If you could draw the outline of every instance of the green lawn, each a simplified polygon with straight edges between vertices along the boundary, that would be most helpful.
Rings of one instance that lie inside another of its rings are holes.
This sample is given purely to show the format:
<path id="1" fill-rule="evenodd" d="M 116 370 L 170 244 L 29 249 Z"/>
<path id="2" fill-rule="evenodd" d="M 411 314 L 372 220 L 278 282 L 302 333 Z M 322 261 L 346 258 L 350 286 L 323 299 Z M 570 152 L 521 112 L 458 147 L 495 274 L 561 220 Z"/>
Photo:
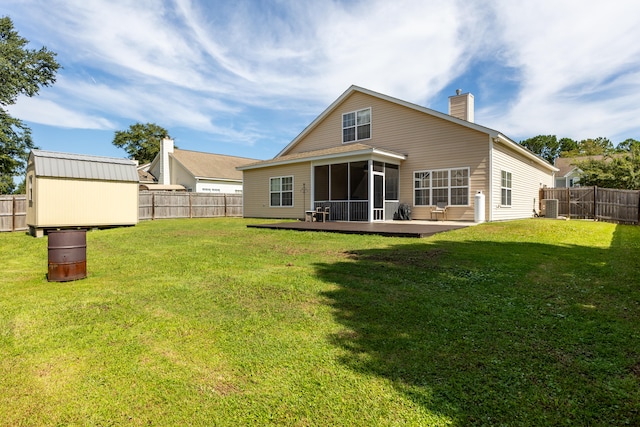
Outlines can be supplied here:
<path id="1" fill-rule="evenodd" d="M 577 221 L 530 220 L 485 224 L 421 239 L 248 229 L 245 224 L 261 221 L 237 219 L 146 221 L 134 227 L 87 232 L 87 279 L 65 283 L 47 282 L 47 239 L 34 239 L 22 233 L 0 233 L 0 426 L 75 425 L 316 426 L 467 425 L 541 426 L 546 425 L 640 425 L 640 227 Z"/>

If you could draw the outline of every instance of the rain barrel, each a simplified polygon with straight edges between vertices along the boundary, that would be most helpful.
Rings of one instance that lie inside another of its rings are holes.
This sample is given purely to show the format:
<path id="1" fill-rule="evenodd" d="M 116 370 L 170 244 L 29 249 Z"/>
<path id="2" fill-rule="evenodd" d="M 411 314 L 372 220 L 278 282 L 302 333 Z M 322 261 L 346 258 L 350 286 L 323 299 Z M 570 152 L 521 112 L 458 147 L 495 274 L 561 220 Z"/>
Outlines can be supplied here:
<path id="1" fill-rule="evenodd" d="M 48 281 L 52 281 L 61 282 L 82 279 L 86 277 L 86 230 L 82 229 L 72 230 L 60 230 L 48 232 Z"/>

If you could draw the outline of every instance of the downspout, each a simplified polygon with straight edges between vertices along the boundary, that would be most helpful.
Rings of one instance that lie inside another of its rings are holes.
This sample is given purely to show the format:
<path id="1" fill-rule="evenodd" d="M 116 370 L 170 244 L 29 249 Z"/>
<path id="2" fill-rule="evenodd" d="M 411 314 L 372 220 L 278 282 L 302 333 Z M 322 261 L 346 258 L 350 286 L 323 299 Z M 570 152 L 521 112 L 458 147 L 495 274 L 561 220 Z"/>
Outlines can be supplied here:
<path id="1" fill-rule="evenodd" d="M 367 160 L 367 168 L 368 190 L 368 217 L 369 215 L 368 222 L 374 222 L 374 189 L 373 170 L 372 166 L 374 162 L 371 160 Z"/>
<path id="2" fill-rule="evenodd" d="M 489 170 L 489 179 L 488 183 L 489 185 L 488 204 L 489 210 L 488 221 L 491 222 L 493 221 L 494 192 L 493 183 L 493 154 L 494 148 L 493 150 L 494 139 L 498 138 L 489 136 L 489 154 L 488 158 L 489 166 L 488 164 Z"/>
<path id="3" fill-rule="evenodd" d="M 314 171 L 315 169 L 313 163 L 310 166 L 311 170 L 310 171 L 310 185 L 308 190 L 310 194 L 310 204 L 309 206 L 304 209 L 306 210 L 313 210 L 314 204 L 315 203 L 314 196 L 315 180 Z"/>

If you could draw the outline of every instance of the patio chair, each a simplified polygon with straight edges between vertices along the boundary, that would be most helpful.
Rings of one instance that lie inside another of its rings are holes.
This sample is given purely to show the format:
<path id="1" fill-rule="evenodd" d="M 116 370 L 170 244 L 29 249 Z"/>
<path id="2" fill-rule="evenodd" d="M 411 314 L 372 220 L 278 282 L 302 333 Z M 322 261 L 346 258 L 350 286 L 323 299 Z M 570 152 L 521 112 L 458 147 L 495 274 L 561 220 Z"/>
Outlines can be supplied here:
<path id="1" fill-rule="evenodd" d="M 322 207 L 317 207 L 316 209 L 315 218 L 316 216 L 316 221 L 320 221 L 324 222 L 328 221 L 330 213 L 330 208 L 329 206 L 326 206 Z"/>
<path id="2" fill-rule="evenodd" d="M 436 218 L 437 222 L 438 214 L 442 215 L 444 221 L 445 219 L 446 221 L 446 214 L 447 206 L 446 202 L 437 202 L 436 207 L 432 208 L 431 213 L 431 218 L 432 220 L 435 213 Z"/>

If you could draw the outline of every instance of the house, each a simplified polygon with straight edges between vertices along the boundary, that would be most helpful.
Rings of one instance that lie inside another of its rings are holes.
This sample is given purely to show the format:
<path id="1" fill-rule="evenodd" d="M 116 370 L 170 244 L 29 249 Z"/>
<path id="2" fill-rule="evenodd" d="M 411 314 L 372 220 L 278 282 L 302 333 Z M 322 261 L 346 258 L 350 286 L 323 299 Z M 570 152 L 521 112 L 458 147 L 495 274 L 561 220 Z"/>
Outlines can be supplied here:
<path id="1" fill-rule="evenodd" d="M 431 219 L 431 213 L 437 204 L 446 204 L 447 219 L 468 221 L 485 219 L 491 221 L 531 217 L 539 202 L 539 188 L 553 185 L 555 167 L 499 132 L 474 123 L 473 95 L 460 92 L 449 98 L 449 115 L 356 86 L 351 86 L 277 155 L 272 159 L 241 166 L 244 182 L 244 217 L 304 219 L 306 211 L 329 206 L 331 220 L 350 221 L 380 221 L 393 219 L 401 203 L 411 205 L 412 219 Z"/>
<path id="2" fill-rule="evenodd" d="M 579 181 L 581 173 L 581 170 L 575 166 L 575 163 L 582 160 L 586 160 L 586 158 L 555 158 L 554 164 L 558 169 L 555 175 L 555 188 L 563 188 L 579 186 Z"/>
<path id="3" fill-rule="evenodd" d="M 126 159 L 32 150 L 27 164 L 26 179 L 27 203 L 26 221 L 32 236 L 42 237 L 46 230 L 55 229 L 123 226 L 134 225 L 138 223 L 138 175 L 135 162 Z"/>
<path id="4" fill-rule="evenodd" d="M 155 184 L 145 184 L 143 189 L 156 190 L 179 190 L 202 193 L 222 193 L 241 194 L 243 190 L 242 173 L 235 168 L 257 161 L 254 159 L 186 150 L 175 148 L 173 140 L 169 139 L 164 139 L 161 144 L 160 152 L 150 164 L 147 172 L 158 180 Z"/>
<path id="5" fill-rule="evenodd" d="M 613 154 L 613 157 L 606 157 L 603 155 L 577 156 L 573 157 L 560 157 L 556 158 L 554 163 L 558 170 L 555 175 L 555 188 L 562 188 L 579 187 L 580 178 L 583 172 L 583 171 L 575 165 L 589 160 L 598 161 L 615 158 L 624 154 Z"/>

